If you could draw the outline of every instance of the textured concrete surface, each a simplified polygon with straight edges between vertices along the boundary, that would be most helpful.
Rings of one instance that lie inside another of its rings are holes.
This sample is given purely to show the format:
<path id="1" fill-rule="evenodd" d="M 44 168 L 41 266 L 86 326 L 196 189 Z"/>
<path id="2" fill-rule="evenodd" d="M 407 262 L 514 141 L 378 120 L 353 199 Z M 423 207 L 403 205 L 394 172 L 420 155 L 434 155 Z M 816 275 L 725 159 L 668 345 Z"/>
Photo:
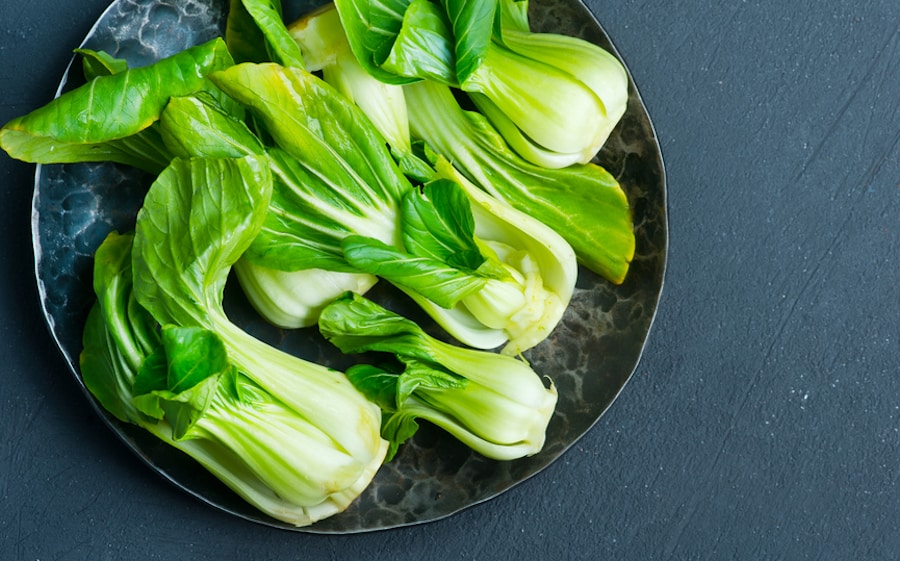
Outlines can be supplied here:
<path id="1" fill-rule="evenodd" d="M 34 167 L 0 157 L 2 260 L 0 314 L 3 324 L 0 412 L 0 556 L 4 559 L 419 559 L 893 559 L 900 550 L 900 327 L 900 3 L 890 0 L 853 4 L 829 0 L 787 4 L 771 0 L 725 3 L 699 0 L 655 5 L 645 2 L 589 3 L 628 64 L 656 126 L 667 169 L 670 245 L 665 290 L 642 362 L 617 401 L 585 437 L 543 472 L 496 498 L 438 522 L 350 537 L 296 534 L 249 523 L 206 506 L 158 478 L 112 436 L 73 383 L 41 317 L 34 277 L 29 214 Z M 49 101 L 75 47 L 105 8 L 106 0 L 38 0 L 0 5 L 0 122 Z"/>

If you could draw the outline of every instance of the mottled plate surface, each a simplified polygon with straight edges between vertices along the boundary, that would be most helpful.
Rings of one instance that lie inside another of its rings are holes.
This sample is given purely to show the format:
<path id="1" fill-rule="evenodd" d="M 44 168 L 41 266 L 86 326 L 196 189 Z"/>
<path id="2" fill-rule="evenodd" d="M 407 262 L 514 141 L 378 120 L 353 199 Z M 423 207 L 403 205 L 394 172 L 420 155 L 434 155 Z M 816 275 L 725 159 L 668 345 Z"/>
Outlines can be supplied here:
<path id="1" fill-rule="evenodd" d="M 654 315 L 663 281 L 667 239 L 664 171 L 656 137 L 641 99 L 632 85 L 627 113 L 597 159 L 622 183 L 634 211 L 638 250 L 626 283 L 615 287 L 582 268 L 570 309 L 551 337 L 526 355 L 537 372 L 551 377 L 559 389 L 559 404 L 548 430 L 546 447 L 539 455 L 511 462 L 487 461 L 433 427 L 425 426 L 392 462 L 382 467 L 371 486 L 345 512 L 300 530 L 321 533 L 348 533 L 390 528 L 435 520 L 491 498 L 542 470 L 589 430 L 620 392 L 637 365 Z M 33 231 L 37 281 L 47 322 L 78 384 L 84 389 L 78 368 L 83 322 L 93 301 L 91 274 L 93 252 L 110 230 L 128 231 L 152 177 L 125 167 L 109 164 L 44 165 L 37 169 L 33 209 Z M 127 59 L 132 66 L 147 64 L 223 33 L 227 0 L 116 0 L 98 21 L 82 45 Z M 152 469 L 196 498 L 245 519 L 282 528 L 291 527 L 257 512 L 183 454 L 136 428 L 122 423 L 104 412 L 85 389 L 86 396 L 115 433 Z M 302 357 L 343 369 L 348 360 L 311 330 L 282 331 L 267 325 L 253 312 L 234 283 L 226 290 L 226 309 L 236 323 L 262 339 Z M 535 29 L 584 37 L 615 52 L 603 30 L 579 0 L 532 0 L 532 23 Z M 320 1 L 284 1 L 286 18 L 296 18 L 316 6 Z M 369 294 L 401 312 L 406 302 L 387 288 Z M 75 65 L 62 81 L 61 91 L 80 83 L 80 68 Z"/>

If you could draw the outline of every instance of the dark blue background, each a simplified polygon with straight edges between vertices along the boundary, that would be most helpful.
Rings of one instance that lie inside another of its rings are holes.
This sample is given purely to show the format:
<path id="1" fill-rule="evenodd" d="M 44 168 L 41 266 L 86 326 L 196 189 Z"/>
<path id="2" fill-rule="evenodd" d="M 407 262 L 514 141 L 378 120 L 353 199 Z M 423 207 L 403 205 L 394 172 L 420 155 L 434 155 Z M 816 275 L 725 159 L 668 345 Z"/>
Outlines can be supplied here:
<path id="1" fill-rule="evenodd" d="M 167 485 L 127 452 L 99 421 L 69 377 L 41 319 L 34 283 L 29 211 L 34 167 L 0 156 L 0 485 L 0 558 L 14 560 L 442 559 L 689 559 L 882 560 L 900 554 L 900 1 L 781 0 L 650 2 L 589 2 L 626 60 L 657 127 L 668 171 L 671 246 L 665 292 L 643 361 L 618 401 L 585 438 L 545 472 L 493 500 L 436 523 L 366 535 L 324 536 L 291 533 L 253 525 L 213 510 Z M 34 0 L 0 5 L 0 122 L 48 102 L 70 57 L 108 0 Z"/>

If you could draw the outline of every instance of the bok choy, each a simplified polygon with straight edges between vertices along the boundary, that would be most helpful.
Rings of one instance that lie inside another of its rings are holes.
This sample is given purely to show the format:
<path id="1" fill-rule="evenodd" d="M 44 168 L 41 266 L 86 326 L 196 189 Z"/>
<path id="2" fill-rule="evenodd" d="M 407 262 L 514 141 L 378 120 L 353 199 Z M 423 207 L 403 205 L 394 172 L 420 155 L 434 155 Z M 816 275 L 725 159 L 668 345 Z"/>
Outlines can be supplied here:
<path id="1" fill-rule="evenodd" d="M 631 211 L 626 195 L 614 177 L 601 167 L 593 163 L 572 165 L 561 169 L 550 169 L 527 162 L 511 150 L 482 114 L 463 110 L 448 87 L 424 81 L 404 87 L 412 136 L 424 140 L 432 149 L 446 157 L 468 178 L 488 193 L 551 227 L 570 243 L 582 264 L 616 284 L 623 282 L 635 252 L 635 241 Z"/>
<path id="2" fill-rule="evenodd" d="M 59 163 L 112 161 L 137 167 L 158 174 L 172 158 L 159 138 L 155 123 L 171 97 L 215 88 L 206 78 L 209 73 L 233 65 L 232 57 L 221 39 L 215 39 L 181 52 L 146 67 L 127 69 L 117 65 L 116 72 L 98 76 L 86 84 L 68 92 L 26 115 L 14 119 L 0 129 L 0 146 L 14 158 L 36 163 Z"/>
<path id="3" fill-rule="evenodd" d="M 489 99 L 472 95 L 484 112 L 464 111 L 448 86 L 426 80 L 403 86 L 384 83 L 367 73 L 356 59 L 347 55 L 350 47 L 334 8 L 325 8 L 310 15 L 291 26 L 291 33 L 298 41 L 307 59 L 322 69 L 324 79 L 334 84 L 361 108 L 384 132 L 399 161 L 415 142 L 424 142 L 427 148 L 445 157 L 470 180 L 493 196 L 538 219 L 560 234 L 573 246 L 581 263 L 615 283 L 621 283 L 626 275 L 635 249 L 630 207 L 621 186 L 606 170 L 594 164 L 577 164 L 570 158 L 536 149 L 530 142 L 515 143 L 516 134 L 499 135 L 496 125 L 504 120 L 494 114 Z M 543 44 L 547 49 L 558 42 L 570 54 L 572 71 L 597 89 L 605 87 L 603 76 L 617 68 L 604 70 L 604 63 L 613 56 L 596 46 L 576 38 L 527 32 L 527 21 L 520 12 L 522 2 L 503 1 L 509 23 L 503 35 L 523 50 L 533 49 L 536 57 L 547 56 L 532 44 Z M 541 156 L 537 165 L 510 147 Z M 619 109 L 623 111 L 626 98 L 622 98 Z"/>
<path id="4" fill-rule="evenodd" d="M 195 458 L 247 500 L 274 517 L 302 526 L 343 510 L 368 484 L 382 462 L 388 444 L 379 437 L 379 411 L 354 388 L 343 374 L 289 355 L 252 337 L 229 321 L 221 305 L 228 272 L 261 227 L 271 192 L 271 176 L 263 158 L 250 156 L 237 159 L 175 159 L 151 186 L 131 237 L 112 235 L 97 253 L 95 287 L 99 301 L 86 327 L 82 371 L 87 386 L 113 415 L 139 425 Z"/>
<path id="5" fill-rule="evenodd" d="M 587 163 L 595 156 L 624 112 L 628 86 L 627 75 L 616 59 L 601 49 L 580 39 L 530 33 L 523 7 L 502 5 L 514 0 L 394 0 L 388 3 L 369 0 L 335 0 L 336 5 L 353 52 L 366 71 L 380 80 L 395 84 L 406 84 L 426 80 L 458 88 L 470 94 L 479 106 L 484 108 L 513 146 L 524 148 L 521 155 L 543 165 L 563 166 L 569 163 Z M 549 52 L 541 50 L 549 43 L 555 48 Z"/>
<path id="6" fill-rule="evenodd" d="M 541 379 L 525 362 L 513 357 L 450 345 L 428 335 L 416 324 L 358 295 L 349 294 L 326 307 L 319 320 L 320 332 L 344 353 L 380 352 L 392 354 L 396 360 L 383 364 L 359 364 L 348 368 L 347 377 L 374 402 L 380 405 L 384 413 L 382 433 L 391 443 L 388 457 L 392 457 L 402 443 L 418 430 L 417 418 L 427 420 L 442 428 L 477 452 L 492 459 L 509 460 L 535 454 L 543 447 L 547 428 L 557 403 L 557 392 L 551 383 L 547 388 Z"/>
<path id="7" fill-rule="evenodd" d="M 263 292 L 268 285 L 278 294 L 290 289 L 291 275 L 273 275 L 267 271 L 300 272 L 313 268 L 346 273 L 366 273 L 384 278 L 404 290 L 458 339 L 473 346 L 490 349 L 508 341 L 504 351 L 515 354 L 532 347 L 546 337 L 560 319 L 571 296 L 577 272 L 574 253 L 562 238 L 537 221 L 493 201 L 475 189 L 458 189 L 459 176 L 445 176 L 440 183 L 462 195 L 444 198 L 445 209 L 426 211 L 431 201 L 408 181 L 389 154 L 383 138 L 360 110 L 309 71 L 272 64 L 239 64 L 210 77 L 226 93 L 249 108 L 275 142 L 266 154 L 278 178 L 264 227 L 246 252 L 245 259 L 260 269 L 244 269 L 244 273 L 264 272 L 256 285 Z M 471 215 L 470 206 L 481 207 L 473 216 L 478 239 L 467 240 L 468 262 L 453 251 L 421 253 L 426 246 L 442 243 L 440 237 L 471 237 L 471 233 L 455 231 L 460 222 L 443 219 Z M 429 212 L 425 226 L 411 234 L 413 221 L 420 220 Z M 457 279 L 453 286 L 436 282 L 444 274 Z M 284 311 L 259 309 L 270 320 Z M 299 283 L 293 290 L 305 291 Z"/>

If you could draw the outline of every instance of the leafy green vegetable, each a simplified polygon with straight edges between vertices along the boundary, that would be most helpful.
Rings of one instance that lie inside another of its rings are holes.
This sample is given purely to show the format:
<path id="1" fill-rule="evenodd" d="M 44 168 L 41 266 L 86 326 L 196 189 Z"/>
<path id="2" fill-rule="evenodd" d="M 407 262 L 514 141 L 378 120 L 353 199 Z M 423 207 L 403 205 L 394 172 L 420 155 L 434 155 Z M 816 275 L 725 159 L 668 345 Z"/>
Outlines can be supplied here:
<path id="1" fill-rule="evenodd" d="M 98 77 L 24 116 L 13 119 L 0 130 L 0 146 L 14 158 L 37 163 L 66 163 L 86 161 L 112 161 L 135 166 L 157 174 L 171 159 L 159 143 L 135 135 L 155 123 L 170 97 L 187 94 L 212 87 L 206 78 L 209 73 L 232 65 L 232 59 L 221 39 L 216 39 L 184 51 L 146 67 L 136 68 Z"/>
<path id="2" fill-rule="evenodd" d="M 428 0 L 412 0 L 403 16 L 403 24 L 394 41 L 388 56 L 379 68 L 398 76 L 408 77 L 412 79 L 427 79 L 450 85 L 458 84 L 456 73 L 456 55 L 452 38 L 451 24 L 446 15 L 438 5 Z"/>
<path id="3" fill-rule="evenodd" d="M 603 118 L 599 121 L 595 142 L 597 149 L 605 142 L 627 109 L 629 79 L 627 73 L 619 61 L 608 51 L 592 43 L 576 37 L 550 33 L 533 33 L 528 29 L 527 15 L 519 5 L 527 5 L 527 0 L 500 0 L 503 24 L 497 29 L 496 37 L 509 50 L 532 60 L 556 67 L 587 87 L 595 94 L 601 105 Z M 528 161 L 546 167 L 563 167 L 577 163 L 586 163 L 585 153 L 549 150 L 535 142 L 488 96 L 472 92 L 471 98 L 480 111 L 488 117 L 512 148 Z"/>
<path id="4" fill-rule="evenodd" d="M 131 270 L 133 235 L 112 232 L 96 252 L 94 284 L 98 300 L 89 313 L 84 333 L 84 349 L 80 357 L 83 381 L 104 408 L 120 420 L 138 425 L 168 444 L 188 454 L 254 506 L 277 519 L 300 526 L 334 513 L 341 503 L 352 500 L 355 489 L 338 493 L 327 502 L 300 507 L 294 496 L 316 485 L 293 462 L 310 458 L 310 450 L 298 448 L 310 444 L 311 435 L 302 418 L 237 372 L 227 358 L 223 344 L 213 333 L 198 327 L 181 328 L 172 326 L 162 328 L 134 298 Z M 322 470 L 325 460 L 313 468 Z"/>
<path id="5" fill-rule="evenodd" d="M 228 19 L 226 23 L 226 41 L 237 62 L 275 62 L 288 66 L 305 67 L 301 51 L 288 32 L 282 18 L 282 9 L 280 0 L 230 0 Z"/>
<path id="6" fill-rule="evenodd" d="M 126 60 L 117 58 L 103 51 L 97 51 L 89 49 L 80 48 L 73 51 L 82 56 L 82 67 L 85 79 L 90 80 L 99 76 L 105 76 L 122 72 L 128 69 L 128 64 Z"/>
<path id="7" fill-rule="evenodd" d="M 486 95 L 470 94 L 487 117 L 462 110 L 449 88 L 431 81 L 423 81 L 403 87 L 406 106 L 400 107 L 397 95 L 381 95 L 373 88 L 358 106 L 376 120 L 398 123 L 391 131 L 392 145 L 412 146 L 415 140 L 422 140 L 431 149 L 447 158 L 471 180 L 490 194 L 539 219 L 566 238 L 584 265 L 615 283 L 623 282 L 636 248 L 629 204 L 618 182 L 603 169 L 593 164 L 580 165 L 583 154 L 551 151 L 536 145 Z M 560 67 L 601 93 L 605 76 L 619 76 L 601 97 L 612 98 L 618 93 L 627 93 L 627 78 L 621 66 L 609 53 L 580 39 L 527 32 L 526 1 L 503 0 L 499 16 L 508 22 L 503 37 L 540 60 L 554 56 L 551 47 L 557 44 L 566 56 L 557 58 Z M 305 20 L 301 30 L 293 33 L 303 45 L 308 45 L 327 68 L 343 41 L 332 11 L 325 10 Z M 363 89 L 367 79 L 364 73 L 347 71 L 332 79 L 342 84 L 343 90 Z M 527 47 L 529 41 L 545 45 L 546 52 Z M 620 116 L 627 98 L 619 96 L 617 103 Z M 412 123 L 412 141 L 403 138 Z M 477 32 L 487 33 L 483 24 Z M 584 57 L 588 62 L 581 64 L 578 57 Z M 491 122 L 503 132 L 502 138 Z"/>
<path id="8" fill-rule="evenodd" d="M 530 25 L 528 17 L 528 10 L 529 4 L 528 0 L 499 0 L 498 13 L 499 17 L 495 19 L 495 33 L 501 37 L 504 31 L 512 29 L 525 32 L 530 31 Z"/>
<path id="9" fill-rule="evenodd" d="M 546 429 L 555 409 L 557 394 L 553 386 L 546 388 L 540 378 L 525 362 L 512 357 L 450 345 L 432 338 L 413 322 L 389 311 L 359 295 L 348 294 L 325 308 L 319 320 L 320 330 L 327 339 L 345 353 L 380 352 L 394 354 L 399 364 L 386 367 L 365 364 L 352 367 L 346 373 L 354 385 L 382 407 L 384 415 L 382 433 L 391 443 L 389 458 L 417 429 L 416 419 L 425 419 L 441 427 L 474 450 L 489 458 L 507 460 L 535 454 L 544 446 Z"/>
<path id="10" fill-rule="evenodd" d="M 136 301 L 133 294 L 132 259 L 133 235 L 111 232 L 97 250 L 94 257 L 93 288 L 98 300 L 90 311 L 83 335 L 84 349 L 80 356 L 80 366 L 85 386 L 97 399 L 103 408 L 122 421 L 138 423 L 143 419 L 131 400 L 134 378 L 144 360 L 160 343 L 156 322 Z"/>
<path id="11" fill-rule="evenodd" d="M 490 194 L 551 227 L 569 242 L 584 265 L 615 283 L 621 283 L 626 275 L 636 247 L 629 203 L 618 182 L 604 169 L 594 164 L 576 165 L 560 169 L 549 169 L 531 164 L 512 152 L 481 114 L 462 110 L 449 88 L 430 82 L 422 82 L 405 87 L 411 134 L 429 144 L 433 149 L 447 158 L 468 178 Z"/>
<path id="12" fill-rule="evenodd" d="M 194 439 L 214 443 L 238 454 L 259 479 L 287 504 L 319 507 L 323 497 L 343 488 L 331 488 L 335 483 L 355 477 L 360 473 L 357 460 L 339 448 L 297 411 L 282 403 L 238 371 L 229 359 L 223 341 L 210 331 L 195 327 L 164 326 L 161 331 L 162 345 L 145 360 L 134 382 L 135 402 L 149 418 L 167 421 L 172 429 L 172 439 L 179 441 Z"/>
<path id="13" fill-rule="evenodd" d="M 283 197 L 301 202 L 314 199 L 317 195 L 309 192 L 309 188 L 320 184 L 317 173 L 303 172 L 302 167 L 277 147 L 269 147 L 268 151 L 243 122 L 233 117 L 208 96 L 198 95 L 172 99 L 160 118 L 160 128 L 164 140 L 172 152 L 181 157 L 239 157 L 249 155 L 266 155 L 273 174 L 275 202 L 270 202 L 271 212 L 267 214 L 265 228 L 278 230 L 284 212 L 280 203 Z M 338 272 L 320 268 L 314 265 L 328 263 L 338 269 L 347 268 L 340 254 L 339 242 L 316 245 L 305 243 L 317 240 L 315 228 L 307 238 L 297 237 L 286 241 L 298 240 L 291 247 L 301 246 L 308 263 L 312 264 L 309 268 L 288 272 L 264 266 L 244 257 L 235 264 L 235 271 L 244 291 L 256 309 L 272 323 L 285 328 L 305 327 L 315 324 L 321 308 L 331 300 L 347 290 L 366 292 L 377 280 L 370 275 L 353 272 Z M 317 227 L 321 230 L 324 220 L 320 220 Z M 327 194 L 329 186 L 322 187 Z"/>
<path id="14" fill-rule="evenodd" d="M 290 25 L 290 32 L 300 46 L 311 72 L 322 70 L 322 79 L 362 110 L 389 144 L 391 151 L 405 175 L 420 181 L 427 181 L 433 174 L 433 169 L 415 155 L 411 146 L 405 100 L 402 86 L 386 83 L 370 75 L 357 60 L 351 50 L 334 4 L 329 4 Z"/>
<path id="15" fill-rule="evenodd" d="M 224 39 L 236 63 L 249 62 L 266 62 L 271 60 L 267 43 L 262 31 L 245 6 L 243 0 L 229 0 L 229 6 L 225 29 Z"/>
<path id="16" fill-rule="evenodd" d="M 612 56 L 580 39 L 531 33 L 527 28 L 527 9 L 508 0 L 442 0 L 439 4 L 426 0 L 413 0 L 390 5 L 370 0 L 335 0 L 353 52 L 367 72 L 380 80 L 400 84 L 412 84 L 416 78 L 455 87 L 475 96 L 476 104 L 487 106 L 501 133 L 509 138 L 515 148 L 523 147 L 522 155 L 540 164 L 564 165 L 568 162 L 587 163 L 594 157 L 621 116 L 627 96 L 627 77 L 624 70 Z M 359 22 L 360 13 L 366 19 L 365 25 Z M 543 49 L 548 43 L 554 50 Z"/>
<path id="17" fill-rule="evenodd" d="M 287 29 L 279 0 L 231 0 L 224 41 L 219 38 L 139 69 L 104 52 L 79 49 L 87 83 L 0 128 L 0 146 L 15 158 L 44 163 L 114 161 L 159 174 L 145 198 L 133 234 L 111 233 L 96 252 L 94 274 L 95 303 L 85 325 L 80 363 L 85 386 L 113 417 L 140 427 L 189 455 L 265 514 L 302 526 L 345 509 L 369 483 L 382 462 L 416 431 L 421 418 L 434 423 L 488 458 L 511 459 L 539 452 L 558 397 L 518 355 L 545 339 L 563 315 L 574 288 L 577 269 L 574 250 L 544 220 L 579 244 L 579 258 L 620 283 L 634 250 L 627 204 L 615 180 L 596 166 L 565 166 L 590 159 L 610 132 L 627 101 L 627 75 L 609 53 L 568 38 L 529 32 L 526 0 L 342 0 Z M 381 352 L 394 357 L 382 365 L 360 364 L 344 373 L 291 356 L 251 336 L 228 319 L 221 300 L 232 269 L 253 304 L 272 322 L 291 327 L 319 322 L 320 331 L 344 353 Z M 396 285 L 461 342 L 484 349 L 505 345 L 499 355 L 450 345 L 426 335 L 417 325 L 361 297 L 381 277 Z M 485 116 L 460 110 L 448 86 L 465 90 Z M 512 153 L 487 119 L 527 158 L 558 171 L 527 164 Z"/>
<path id="18" fill-rule="evenodd" d="M 371 420 L 352 389 L 344 385 L 340 373 L 301 360 L 272 348 L 243 332 L 228 319 L 222 308 L 224 286 L 231 266 L 245 251 L 259 230 L 266 214 L 271 185 L 268 169 L 258 157 L 248 157 L 235 160 L 175 160 L 152 186 L 138 215 L 134 245 L 134 284 L 138 300 L 160 324 L 194 325 L 211 330 L 222 338 L 233 361 L 242 372 L 290 406 L 302 412 L 342 448 L 367 463 L 377 454 L 377 443 L 368 438 L 364 429 Z"/>
<path id="19" fill-rule="evenodd" d="M 403 290 L 459 341 L 478 348 L 490 348 L 507 340 L 503 353 L 517 354 L 534 346 L 546 338 L 562 316 L 571 296 L 577 273 L 572 249 L 558 236 L 543 225 L 480 192 L 473 186 L 464 187 L 445 160 L 437 168 L 447 175 L 427 184 L 422 192 L 414 191 L 406 196 L 402 209 L 402 232 L 405 250 L 391 248 L 374 240 L 353 236 L 344 240 L 343 247 L 347 260 L 359 269 L 385 278 Z M 473 331 L 473 324 L 481 327 Z"/>
<path id="20" fill-rule="evenodd" d="M 109 248 L 99 249 L 95 285 L 99 302 L 86 327 L 82 369 L 86 384 L 108 410 L 149 430 L 167 442 L 191 454 L 243 496 L 273 516 L 301 525 L 342 510 L 365 488 L 382 461 L 387 444 L 379 437 L 379 412 L 354 389 L 343 374 L 284 353 L 256 339 L 230 322 L 221 305 L 228 271 L 261 227 L 271 189 L 271 177 L 262 157 L 250 156 L 236 159 L 175 159 L 151 187 L 138 217 L 134 239 L 112 236 Z M 144 333 L 150 320 L 163 328 L 160 336 L 142 337 L 151 344 L 138 344 L 134 333 Z M 133 296 L 127 293 L 132 279 Z"/>
<path id="21" fill-rule="evenodd" d="M 415 82 L 418 78 L 399 76 L 380 67 L 388 57 L 403 24 L 403 15 L 410 4 L 410 0 L 387 0 L 379 3 L 358 1 L 334 2 L 350 42 L 351 49 L 359 62 L 368 73 L 383 82 L 393 84 L 403 84 Z"/>
<path id="22" fill-rule="evenodd" d="M 456 65 L 455 69 L 457 82 L 463 87 L 479 69 L 483 67 L 491 49 L 494 21 L 497 14 L 498 4 L 497 0 L 480 0 L 476 1 L 458 0 L 439 0 L 451 24 L 450 35 L 453 39 L 455 44 Z"/>
<path id="23" fill-rule="evenodd" d="M 571 248 L 550 229 L 509 209 L 515 215 L 497 215 L 497 205 L 476 189 L 464 190 L 465 195 L 443 199 L 441 212 L 469 212 L 464 206 L 479 205 L 475 220 L 489 235 L 469 243 L 472 254 L 498 253 L 491 243 L 499 242 L 504 259 L 491 261 L 495 277 L 498 270 L 514 279 L 509 282 L 485 282 L 484 272 L 460 262 L 453 251 L 437 256 L 420 250 L 438 241 L 445 216 L 410 203 L 417 195 L 424 204 L 431 205 L 402 175 L 386 148 L 382 138 L 357 107 L 307 71 L 270 64 L 241 64 L 211 76 L 220 88 L 252 109 L 276 143 L 267 153 L 276 176 L 288 179 L 276 183 L 267 222 L 246 253 L 246 259 L 261 268 L 265 278 L 249 284 L 283 293 L 278 284 L 291 281 L 286 275 L 267 274 L 266 270 L 293 271 L 319 269 L 381 276 L 404 290 L 456 337 L 471 345 L 488 348 L 509 340 L 504 352 L 519 353 L 544 339 L 560 319 L 574 287 L 576 266 Z M 424 221 L 441 227 L 436 229 L 420 228 L 416 236 L 411 235 L 413 226 Z M 458 177 L 446 177 L 444 183 L 457 183 Z M 434 282 L 438 278 L 456 279 L 451 283 Z M 248 267 L 243 273 L 260 273 Z M 282 320 L 278 311 L 270 315 Z"/>

